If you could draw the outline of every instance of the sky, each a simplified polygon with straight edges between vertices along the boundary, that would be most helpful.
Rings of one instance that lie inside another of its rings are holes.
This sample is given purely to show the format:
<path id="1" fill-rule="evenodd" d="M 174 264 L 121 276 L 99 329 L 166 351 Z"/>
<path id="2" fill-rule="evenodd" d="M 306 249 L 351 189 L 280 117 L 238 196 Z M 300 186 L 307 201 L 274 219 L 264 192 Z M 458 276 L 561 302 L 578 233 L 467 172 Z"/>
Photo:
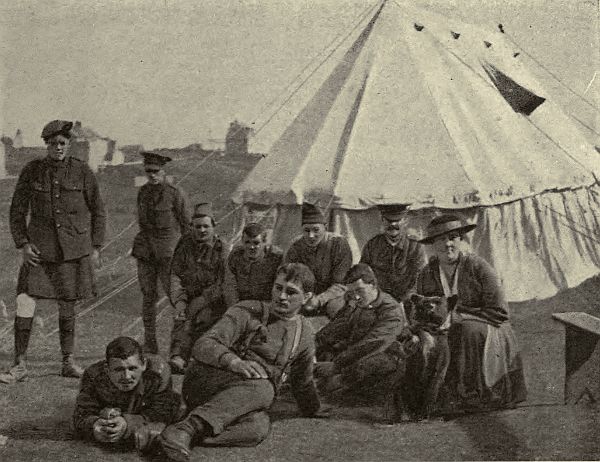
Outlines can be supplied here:
<path id="1" fill-rule="evenodd" d="M 3 134 L 13 137 L 18 127 L 22 130 L 25 145 L 41 145 L 39 135 L 44 124 L 53 119 L 79 120 L 102 135 L 117 140 L 119 145 L 142 144 L 147 148 L 184 146 L 213 139 L 223 139 L 230 121 L 234 119 L 258 128 L 271 114 L 269 104 L 286 98 L 286 88 L 326 45 L 350 29 L 360 14 L 378 0 L 135 0 L 24 0 L 16 1 L 0 0 L 0 124 Z M 414 0 L 413 2 L 472 23 L 493 27 L 500 21 L 524 49 L 529 51 L 564 83 L 598 106 L 600 90 L 600 76 L 594 77 L 599 68 L 598 0 Z M 599 114 L 572 94 L 564 100 L 568 111 L 582 112 L 585 120 L 600 131 Z"/>

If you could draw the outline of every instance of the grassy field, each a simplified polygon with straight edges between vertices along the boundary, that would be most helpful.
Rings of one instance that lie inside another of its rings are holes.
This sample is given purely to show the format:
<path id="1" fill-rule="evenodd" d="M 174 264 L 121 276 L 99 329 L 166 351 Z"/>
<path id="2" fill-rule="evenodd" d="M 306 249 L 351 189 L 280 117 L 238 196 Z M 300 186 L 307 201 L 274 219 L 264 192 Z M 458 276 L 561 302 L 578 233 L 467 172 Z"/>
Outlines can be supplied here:
<path id="1" fill-rule="evenodd" d="M 194 460 L 236 461 L 249 460 L 324 460 L 473 460 L 541 459 L 553 460 L 598 459 L 600 452 L 598 433 L 599 414 L 595 408 L 586 406 L 570 407 L 562 406 L 564 367 L 564 334 L 560 325 L 551 319 L 551 313 L 562 311 L 585 311 L 600 316 L 600 278 L 593 278 L 580 286 L 550 299 L 511 305 L 514 326 L 523 351 L 530 394 L 527 403 L 515 410 L 463 417 L 455 420 L 404 424 L 391 427 L 380 426 L 389 410 L 382 403 L 335 407 L 329 419 L 310 420 L 297 417 L 293 403 L 286 396 L 274 406 L 272 435 L 266 442 L 254 449 L 196 449 Z M 72 440 L 70 421 L 78 381 L 60 378 L 56 311 L 51 305 L 41 303 L 29 352 L 31 378 L 18 386 L 0 388 L 0 461 L 127 461 L 141 460 L 136 454 L 118 452 Z M 78 308 L 78 358 L 84 366 L 102 358 L 105 344 L 117 335 L 129 335 L 140 338 L 142 333 L 140 314 L 141 298 L 137 284 L 121 285 L 134 274 L 134 260 L 127 254 L 138 226 L 127 228 L 135 217 L 135 177 L 142 174 L 141 165 L 127 165 L 106 170 L 98 175 L 108 210 L 108 246 L 103 253 L 104 265 L 99 274 L 99 284 L 105 297 Z M 178 179 L 191 172 L 181 184 L 194 202 L 209 200 L 214 203 L 217 217 L 224 217 L 234 208 L 228 198 L 256 160 L 213 158 L 207 160 L 188 158 L 173 163 L 170 172 Z M 0 320 L 0 369 L 8 367 L 12 358 L 12 333 L 14 278 L 18 265 L 18 253 L 12 248 L 5 219 L 0 226 L 3 264 L 0 270 L 0 287 L 8 308 L 8 317 Z M 172 318 L 170 308 L 162 303 L 159 317 L 159 342 L 164 355 L 167 350 Z M 0 210 L 6 217 L 14 180 L 0 181 L 1 197 Z M 219 233 L 229 238 L 233 227 L 233 214 L 219 224 Z M 8 439 L 2 445 L 2 435 Z"/>

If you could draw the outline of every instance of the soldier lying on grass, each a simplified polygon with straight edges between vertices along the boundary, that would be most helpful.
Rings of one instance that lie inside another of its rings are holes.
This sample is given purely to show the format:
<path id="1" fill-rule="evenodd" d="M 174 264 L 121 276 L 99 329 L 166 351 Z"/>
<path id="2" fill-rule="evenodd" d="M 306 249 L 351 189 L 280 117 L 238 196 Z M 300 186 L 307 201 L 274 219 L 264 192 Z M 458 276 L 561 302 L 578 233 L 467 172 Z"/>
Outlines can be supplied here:
<path id="1" fill-rule="evenodd" d="M 80 437 L 103 443 L 135 446 L 138 451 L 143 452 L 149 449 L 155 437 L 170 423 L 176 420 L 180 405 L 180 395 L 173 390 L 170 369 L 168 365 L 161 357 L 149 354 L 145 356 L 139 343 L 128 337 L 119 337 L 109 343 L 106 349 L 106 359 L 92 365 L 86 369 L 82 378 L 80 392 L 77 398 L 73 419 L 75 429 Z"/>

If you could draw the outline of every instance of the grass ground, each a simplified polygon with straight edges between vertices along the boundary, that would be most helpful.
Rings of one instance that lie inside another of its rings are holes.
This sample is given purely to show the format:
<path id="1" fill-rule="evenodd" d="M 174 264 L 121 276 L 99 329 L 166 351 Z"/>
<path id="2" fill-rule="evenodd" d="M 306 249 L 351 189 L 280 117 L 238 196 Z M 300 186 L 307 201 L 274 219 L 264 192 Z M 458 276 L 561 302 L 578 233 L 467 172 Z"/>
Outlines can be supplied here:
<path id="1" fill-rule="evenodd" d="M 453 420 L 403 424 L 391 427 L 381 426 L 388 411 L 383 405 L 335 407 L 328 419 L 305 419 L 296 417 L 294 404 L 285 396 L 273 407 L 274 422 L 271 437 L 255 449 L 195 449 L 193 460 L 235 461 L 252 460 L 286 461 L 407 460 L 501 460 L 514 459 L 571 460 L 600 458 L 599 415 L 596 409 L 587 405 L 572 407 L 562 406 L 564 367 L 564 336 L 561 326 L 551 320 L 551 313 L 561 311 L 585 311 L 600 316 L 600 279 L 594 278 L 579 287 L 542 302 L 512 304 L 513 323 L 524 354 L 530 398 L 520 409 L 468 416 Z M 78 387 L 78 381 L 59 377 L 59 355 L 56 312 L 51 305 L 41 303 L 29 354 L 32 377 L 17 386 L 0 386 L 0 436 L 0 461 L 139 461 L 137 454 L 118 452 L 73 440 L 70 419 Z M 84 366 L 102 358 L 105 344 L 117 335 L 129 335 L 140 338 L 142 333 L 139 290 L 136 281 L 100 303 L 80 307 L 78 311 L 78 357 Z M 230 211 L 229 194 L 253 164 L 249 161 L 214 158 L 205 162 L 183 186 L 194 200 L 212 200 L 221 217 Z M 142 172 L 140 166 L 125 166 L 98 175 L 106 197 L 119 197 L 109 203 L 109 241 L 120 233 L 134 218 L 135 191 L 132 178 Z M 0 290 L 8 305 L 8 317 L 0 320 L 0 369 L 8 367 L 12 358 L 12 321 L 14 308 L 10 302 L 18 258 L 2 227 L 0 281 Z M 132 275 L 133 261 L 125 256 L 135 232 L 134 226 L 104 251 L 105 264 L 100 280 L 104 295 Z M 158 333 L 162 351 L 166 352 L 171 324 L 171 310 L 162 304 Z M 188 159 L 175 163 L 173 173 L 180 178 L 198 164 L 198 159 Z M 14 184 L 0 182 L 3 213 Z M 222 223 L 223 232 L 232 229 L 228 223 Z"/>

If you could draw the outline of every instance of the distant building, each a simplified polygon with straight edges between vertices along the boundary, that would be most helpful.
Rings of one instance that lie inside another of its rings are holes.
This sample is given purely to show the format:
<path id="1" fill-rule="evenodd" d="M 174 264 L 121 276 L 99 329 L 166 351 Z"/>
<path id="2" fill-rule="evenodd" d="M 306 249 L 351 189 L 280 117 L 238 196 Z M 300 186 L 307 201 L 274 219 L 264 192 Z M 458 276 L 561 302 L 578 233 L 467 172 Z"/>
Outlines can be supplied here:
<path id="1" fill-rule="evenodd" d="M 101 136 L 89 127 L 83 127 L 80 121 L 76 121 L 72 131 L 73 137 L 69 151 L 69 155 L 79 158 L 87 163 L 95 173 L 100 167 L 108 164 L 115 165 L 115 161 L 117 156 L 113 156 L 116 149 L 116 141 L 109 138 Z"/>
<path id="2" fill-rule="evenodd" d="M 248 140 L 253 131 L 251 127 L 245 126 L 236 120 L 231 122 L 225 140 L 225 152 L 227 156 L 244 156 L 248 154 Z"/>
<path id="3" fill-rule="evenodd" d="M 144 151 L 144 146 L 141 144 L 134 144 L 132 145 L 126 145 L 120 146 L 120 150 L 124 155 L 125 161 L 126 163 L 138 161 L 142 162 L 142 158 L 140 155 L 141 152 Z"/>
<path id="4" fill-rule="evenodd" d="M 13 140 L 13 147 L 16 149 L 22 148 L 23 146 L 23 138 L 21 129 L 17 129 L 15 136 Z"/>

